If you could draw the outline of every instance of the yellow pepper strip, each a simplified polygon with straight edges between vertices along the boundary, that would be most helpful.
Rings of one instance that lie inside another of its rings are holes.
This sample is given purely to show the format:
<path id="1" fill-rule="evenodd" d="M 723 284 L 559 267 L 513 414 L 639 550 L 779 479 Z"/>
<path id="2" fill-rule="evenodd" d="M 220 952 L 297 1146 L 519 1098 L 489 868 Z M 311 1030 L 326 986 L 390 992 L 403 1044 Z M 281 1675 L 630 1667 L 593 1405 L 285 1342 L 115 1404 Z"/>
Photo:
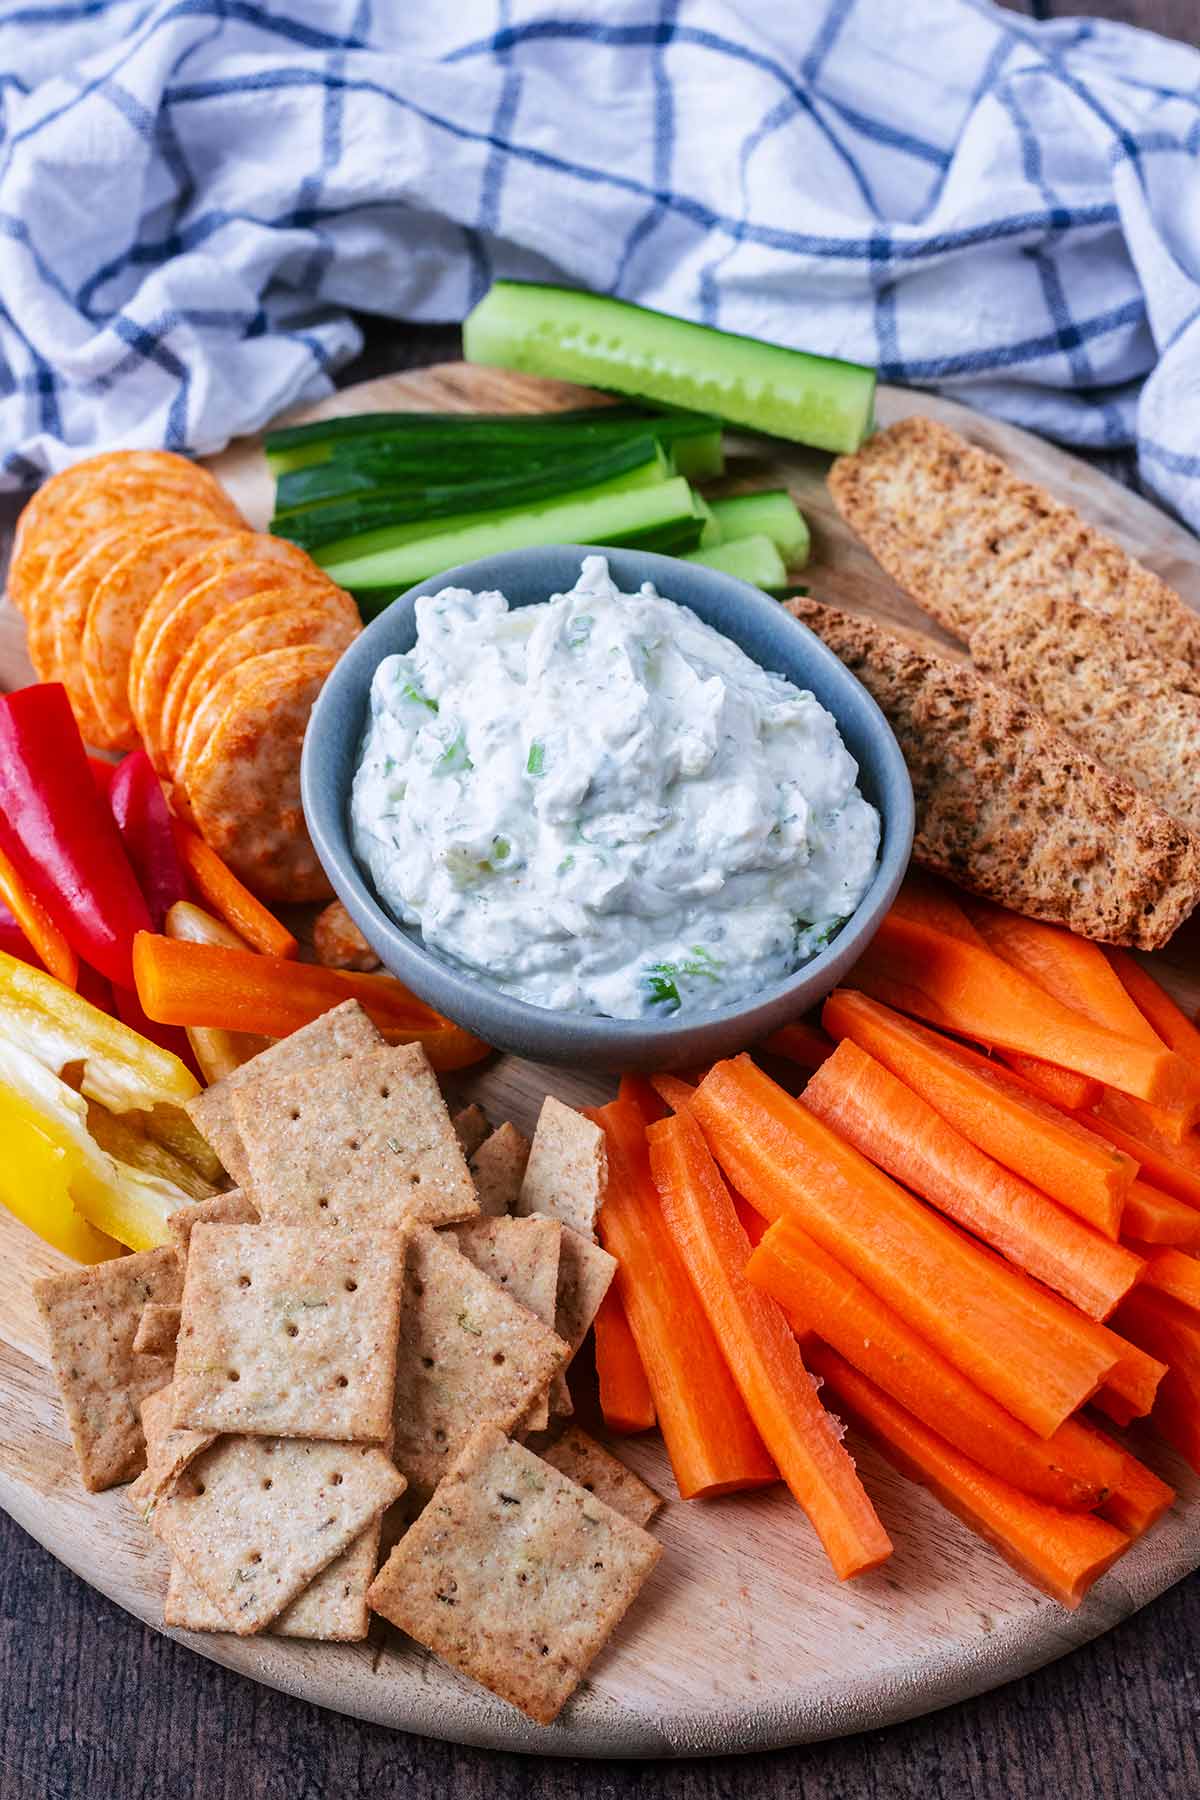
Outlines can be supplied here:
<path id="1" fill-rule="evenodd" d="M 54 1139 L 43 1127 L 43 1123 L 12 1089 L 0 1084 L 0 1138 L 5 1146 L 0 1161 L 0 1202 L 43 1241 L 79 1263 L 95 1264 L 123 1253 L 121 1244 L 97 1230 L 75 1209 L 70 1192 L 83 1157 L 74 1146 Z"/>
<path id="2" fill-rule="evenodd" d="M 189 1203 L 189 1195 L 171 1181 L 135 1169 L 102 1150 L 89 1134 L 87 1100 L 26 1051 L 0 1037 L 0 1091 L 10 1116 L 33 1126 L 48 1145 L 63 1151 L 57 1190 L 95 1230 L 91 1238 L 113 1239 L 137 1251 L 169 1242 L 166 1221 L 170 1213 Z M 38 1189 L 26 1190 L 21 1175 L 7 1176 L 1 1190 L 6 1203 L 43 1236 Z M 33 1141 L 27 1129 L 20 1141 L 29 1147 Z M 61 1231 L 65 1220 L 59 1210 L 56 1227 Z"/>
<path id="3" fill-rule="evenodd" d="M 276 1040 L 251 1034 L 234 1032 L 215 1027 L 187 1026 L 186 1032 L 195 1060 L 209 1085 L 222 1079 L 265 1049 Z M 165 934 L 175 939 L 238 948 L 249 947 L 230 926 L 188 901 L 179 901 L 168 910 L 164 925 Z"/>
<path id="4" fill-rule="evenodd" d="M 70 1064 L 82 1064 L 81 1091 L 113 1112 L 148 1110 L 161 1103 L 179 1107 L 199 1093 L 199 1084 L 180 1059 L 98 1009 L 46 973 L 0 951 L 0 1037 L 17 1046 L 56 1075 Z"/>

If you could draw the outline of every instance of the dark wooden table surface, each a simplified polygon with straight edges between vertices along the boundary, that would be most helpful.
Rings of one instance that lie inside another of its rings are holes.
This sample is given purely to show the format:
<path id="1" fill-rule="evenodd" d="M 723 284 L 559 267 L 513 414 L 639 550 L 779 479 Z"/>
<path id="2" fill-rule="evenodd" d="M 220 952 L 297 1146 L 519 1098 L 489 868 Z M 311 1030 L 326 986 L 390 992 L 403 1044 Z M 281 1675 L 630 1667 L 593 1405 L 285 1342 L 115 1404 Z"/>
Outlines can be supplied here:
<path id="1" fill-rule="evenodd" d="M 145 1628 L 76 1578 L 0 1512 L 0 1800 L 359 1800 L 444 1800 L 617 1800 L 618 1796 L 719 1800 L 735 1793 L 761 1800 L 1189 1800 L 1200 1800 L 1200 1577 L 1186 1581 L 1106 1637 L 1045 1670 L 983 1698 L 887 1731 L 773 1755 L 668 1764 L 544 1761 L 486 1753 L 394 1733 L 313 1708 L 231 1674 Z M 1014 11 L 1038 14 L 1087 12 L 1137 23 L 1200 45 L 1200 0 L 1094 0 L 1090 6 L 1012 1 Z M 456 330 L 375 326 L 347 380 L 454 356 L 459 342 Z"/>

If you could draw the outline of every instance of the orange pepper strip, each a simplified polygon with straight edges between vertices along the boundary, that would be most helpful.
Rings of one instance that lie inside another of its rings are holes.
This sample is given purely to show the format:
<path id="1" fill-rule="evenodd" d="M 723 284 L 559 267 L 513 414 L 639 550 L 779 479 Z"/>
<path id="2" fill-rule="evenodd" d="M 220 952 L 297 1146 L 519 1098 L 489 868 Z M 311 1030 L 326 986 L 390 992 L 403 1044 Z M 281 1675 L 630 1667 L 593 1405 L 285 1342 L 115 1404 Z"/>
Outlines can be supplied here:
<path id="1" fill-rule="evenodd" d="M 76 953 L 27 886 L 4 852 L 0 850 L 0 896 L 13 915 L 47 971 L 72 990 L 77 987 L 79 968 Z"/>
<path id="2" fill-rule="evenodd" d="M 296 958 L 299 946 L 295 937 L 242 883 L 196 831 L 179 821 L 174 821 L 177 850 L 192 884 L 212 909 L 256 950 L 284 959 Z"/>
<path id="3" fill-rule="evenodd" d="M 443 1071 L 465 1067 L 489 1054 L 489 1046 L 426 1006 L 391 976 L 335 970 L 228 947 L 175 940 L 142 931 L 134 939 L 133 960 L 138 995 L 148 1016 L 159 1022 L 285 1037 L 348 998 L 358 1000 L 390 1042 L 422 1042 L 433 1068 Z"/>

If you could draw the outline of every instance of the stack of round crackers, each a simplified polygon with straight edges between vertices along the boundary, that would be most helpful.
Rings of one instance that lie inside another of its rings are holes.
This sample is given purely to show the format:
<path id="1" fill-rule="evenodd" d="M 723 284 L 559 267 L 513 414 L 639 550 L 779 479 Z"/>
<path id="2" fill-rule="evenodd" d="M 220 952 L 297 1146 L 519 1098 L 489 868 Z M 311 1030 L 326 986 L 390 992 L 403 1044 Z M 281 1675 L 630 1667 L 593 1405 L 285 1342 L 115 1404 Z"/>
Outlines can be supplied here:
<path id="1" fill-rule="evenodd" d="M 8 590 L 27 621 L 30 656 L 39 679 L 63 682 L 85 740 L 99 749 L 126 750 L 143 743 L 160 775 L 172 781 L 177 806 L 252 890 L 274 901 L 327 898 L 328 887 L 305 831 L 299 793 L 300 750 L 311 705 L 338 657 L 361 628 L 356 606 L 302 550 L 284 540 L 249 530 L 231 501 L 208 471 L 170 452 L 115 452 L 87 460 L 48 480 L 26 507 L 18 524 Z"/>

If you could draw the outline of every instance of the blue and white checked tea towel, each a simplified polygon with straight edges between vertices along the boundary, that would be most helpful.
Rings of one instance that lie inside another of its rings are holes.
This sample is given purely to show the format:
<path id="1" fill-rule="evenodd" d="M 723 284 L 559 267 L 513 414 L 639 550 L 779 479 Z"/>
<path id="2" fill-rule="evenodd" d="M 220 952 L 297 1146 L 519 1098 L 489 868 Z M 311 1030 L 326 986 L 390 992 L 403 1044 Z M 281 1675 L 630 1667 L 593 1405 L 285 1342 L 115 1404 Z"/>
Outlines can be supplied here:
<path id="1" fill-rule="evenodd" d="M 772 340 L 878 364 L 885 379 L 934 386 L 1078 446 L 1136 446 L 1143 481 L 1200 527 L 1200 52 L 1119 26 L 1078 20 L 1040 26 L 978 0 L 305 0 L 19 0 L 0 9 L 0 480 L 14 486 L 103 444 L 159 444 L 209 451 L 300 398 L 318 396 L 358 342 L 351 307 L 424 322 L 459 319 L 497 274 L 568 281 Z"/>

